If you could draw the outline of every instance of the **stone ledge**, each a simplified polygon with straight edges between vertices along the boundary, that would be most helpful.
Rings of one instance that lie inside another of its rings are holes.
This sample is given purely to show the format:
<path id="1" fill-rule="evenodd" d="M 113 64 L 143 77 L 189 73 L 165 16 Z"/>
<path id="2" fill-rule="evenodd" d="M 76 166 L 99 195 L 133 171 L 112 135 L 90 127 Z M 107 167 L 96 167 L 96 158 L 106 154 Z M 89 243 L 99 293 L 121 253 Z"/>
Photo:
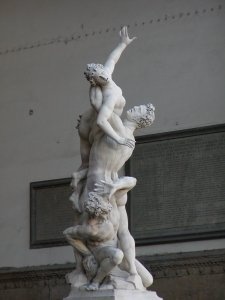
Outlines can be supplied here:
<path id="1" fill-rule="evenodd" d="M 129 300 L 133 299 L 138 300 L 162 300 L 162 298 L 158 297 L 156 293 L 156 292 L 151 291 L 125 290 L 101 290 L 93 292 L 74 290 L 72 290 L 69 296 L 63 299 L 66 300 L 117 300 Z"/>
<path id="2" fill-rule="evenodd" d="M 218 274 L 225 274 L 225 249 L 221 249 L 219 250 L 213 250 L 171 254 L 157 255 L 152 256 L 148 255 L 140 257 L 137 257 L 151 273 L 155 279 L 189 277 L 193 275 L 198 276 Z M 27 288 L 32 288 L 35 286 L 39 287 L 51 285 L 51 286 L 66 285 L 65 275 L 75 269 L 75 264 L 69 263 L 70 264 L 40 266 L 21 268 L 0 268 L 0 290 Z"/>

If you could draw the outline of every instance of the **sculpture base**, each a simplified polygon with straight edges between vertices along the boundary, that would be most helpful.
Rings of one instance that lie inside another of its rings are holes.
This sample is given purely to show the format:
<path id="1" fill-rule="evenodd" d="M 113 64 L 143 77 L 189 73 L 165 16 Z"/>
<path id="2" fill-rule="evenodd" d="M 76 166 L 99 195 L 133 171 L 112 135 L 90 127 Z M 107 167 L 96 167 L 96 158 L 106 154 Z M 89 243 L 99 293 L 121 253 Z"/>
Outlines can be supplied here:
<path id="1" fill-rule="evenodd" d="M 108 290 L 88 291 L 80 291 L 76 289 L 77 290 L 71 290 L 71 292 L 69 296 L 63 299 L 64 300 L 116 300 L 129 300 L 133 299 L 138 300 L 163 300 L 163 299 L 157 296 L 156 292 L 150 291 L 129 290 Z"/>

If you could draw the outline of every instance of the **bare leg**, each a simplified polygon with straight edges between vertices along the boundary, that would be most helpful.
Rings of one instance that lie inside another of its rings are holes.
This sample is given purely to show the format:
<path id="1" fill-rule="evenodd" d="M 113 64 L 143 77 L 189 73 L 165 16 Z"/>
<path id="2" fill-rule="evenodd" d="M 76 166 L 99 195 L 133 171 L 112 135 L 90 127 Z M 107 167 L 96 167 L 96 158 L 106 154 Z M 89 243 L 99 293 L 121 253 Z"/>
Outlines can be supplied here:
<path id="1" fill-rule="evenodd" d="M 66 281 L 72 286 L 77 288 L 81 286 L 86 284 L 88 281 L 87 277 L 84 272 L 82 262 L 83 258 L 76 248 L 74 248 L 74 254 L 76 263 L 76 267 L 75 270 L 67 274 L 66 275 Z"/>
<path id="2" fill-rule="evenodd" d="M 119 206 L 118 209 L 119 209 L 120 217 L 120 222 L 118 232 L 118 236 L 120 243 L 121 250 L 124 252 L 124 257 L 126 260 L 128 265 L 128 269 L 127 271 L 132 275 L 136 275 L 137 271 L 135 263 L 135 242 L 128 229 L 128 220 L 126 211 L 125 206 Z"/>
<path id="3" fill-rule="evenodd" d="M 77 189 L 78 185 L 78 184 L 82 179 L 86 178 L 87 172 L 88 172 L 88 168 L 83 168 L 85 169 L 82 169 L 73 173 L 72 176 L 71 187 L 75 190 Z"/>
<path id="4" fill-rule="evenodd" d="M 86 290 L 96 290 L 100 287 L 99 286 L 103 280 L 110 272 L 113 268 L 121 263 L 123 258 L 123 252 L 119 249 L 118 249 L 111 247 L 104 247 L 95 253 L 96 257 L 100 264 L 96 275 L 92 281 L 92 283 L 86 286 Z"/>
<path id="5" fill-rule="evenodd" d="M 142 280 L 143 286 L 146 288 L 152 285 L 153 281 L 153 278 L 150 272 L 136 259 L 135 262 L 138 273 L 140 276 Z"/>

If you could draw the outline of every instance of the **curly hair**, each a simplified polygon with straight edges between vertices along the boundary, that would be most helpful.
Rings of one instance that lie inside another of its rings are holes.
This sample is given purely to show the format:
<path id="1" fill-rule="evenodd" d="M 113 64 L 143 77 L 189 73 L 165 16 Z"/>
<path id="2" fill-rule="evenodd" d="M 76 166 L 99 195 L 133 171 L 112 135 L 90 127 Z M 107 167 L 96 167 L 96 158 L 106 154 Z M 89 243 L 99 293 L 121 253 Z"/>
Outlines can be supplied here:
<path id="1" fill-rule="evenodd" d="M 88 194 L 88 198 L 84 203 L 84 207 L 86 212 L 90 215 L 98 217 L 101 216 L 108 215 L 112 209 L 112 205 L 107 201 L 106 201 L 99 195 L 95 192 L 89 192 Z"/>
<path id="2" fill-rule="evenodd" d="M 151 103 L 147 103 L 149 104 L 145 105 L 146 107 L 146 113 L 143 117 L 139 118 L 141 117 L 134 118 L 137 123 L 137 128 L 144 128 L 150 126 L 153 122 L 155 118 L 155 113 L 154 115 L 155 108 Z"/>
<path id="3" fill-rule="evenodd" d="M 88 80 L 90 81 L 96 73 L 100 70 L 100 71 L 104 69 L 104 66 L 102 64 L 98 64 L 92 63 L 91 64 L 87 64 L 87 67 L 85 72 L 84 73 L 87 79 Z"/>

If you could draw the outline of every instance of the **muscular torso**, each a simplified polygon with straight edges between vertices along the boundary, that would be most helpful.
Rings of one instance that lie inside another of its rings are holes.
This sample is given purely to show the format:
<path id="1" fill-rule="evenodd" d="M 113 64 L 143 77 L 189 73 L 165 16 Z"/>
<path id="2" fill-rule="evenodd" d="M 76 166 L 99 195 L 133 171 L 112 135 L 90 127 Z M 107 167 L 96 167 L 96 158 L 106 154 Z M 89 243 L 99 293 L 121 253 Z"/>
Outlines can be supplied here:
<path id="1" fill-rule="evenodd" d="M 103 180 L 109 182 L 111 182 L 118 178 L 118 172 L 129 158 L 134 150 L 124 145 L 119 144 L 105 134 L 96 124 L 96 119 L 98 112 L 95 110 L 100 108 L 101 101 L 107 101 L 107 99 L 113 95 L 117 100 L 112 113 L 108 121 L 116 133 L 122 137 L 134 139 L 133 133 L 129 129 L 124 127 L 120 117 L 126 100 L 123 98 L 121 89 L 114 84 L 111 88 L 102 88 L 102 95 L 97 86 L 92 92 L 92 96 L 91 101 L 93 106 L 86 115 L 82 117 L 79 133 L 82 138 L 88 140 L 89 148 L 87 160 L 88 160 L 88 170 L 86 183 L 84 191 L 81 196 L 80 200 L 80 204 L 84 203 L 85 198 L 87 198 L 89 192 L 93 192 L 95 187 L 95 183 L 99 183 Z M 120 200 L 125 204 L 126 199 Z M 114 215 L 115 220 L 118 219 Z"/>
<path id="2" fill-rule="evenodd" d="M 114 103 L 114 108 L 113 112 L 119 116 L 121 116 L 124 107 L 126 103 L 125 98 L 123 97 L 121 88 L 118 86 L 113 82 L 113 84 L 111 85 L 102 87 L 102 92 L 103 102 L 107 102 L 110 98 L 110 100 L 112 99 Z"/>
<path id="3" fill-rule="evenodd" d="M 99 220 L 97 219 L 91 219 L 93 220 L 89 220 L 87 224 L 85 224 L 86 230 L 86 234 L 85 239 L 89 240 L 92 243 L 101 243 L 114 238 L 115 234 L 114 227 L 113 229 L 113 224 L 109 221 L 107 220 L 103 222 L 99 222 Z"/>
<path id="4" fill-rule="evenodd" d="M 126 101 L 122 95 L 122 90 L 113 82 L 101 87 L 97 86 L 90 88 L 90 99 L 92 107 L 82 118 L 79 131 L 80 136 L 84 141 L 84 139 L 88 140 L 89 150 L 85 152 L 90 156 L 85 159 L 89 161 L 88 166 L 89 169 L 87 179 L 87 192 L 93 191 L 95 183 L 104 180 L 110 181 L 116 179 L 118 170 L 122 167 L 126 160 L 130 157 L 132 150 L 126 146 L 117 143 L 103 132 L 96 124 L 96 119 L 99 111 L 104 104 L 108 101 L 113 103 L 113 110 L 111 116 L 108 121 L 115 132 L 122 137 L 134 139 L 133 135 L 125 128 L 120 118 Z"/>
<path id="5" fill-rule="evenodd" d="M 105 219 L 101 219 L 100 217 L 96 217 L 92 218 L 85 213 L 85 217 L 81 224 L 76 227 L 77 229 L 77 237 L 88 241 L 88 245 L 91 246 L 111 246 L 116 244 L 117 242 L 117 235 L 119 224 L 119 212 L 116 203 L 114 203 L 116 202 L 112 203 L 113 208 L 109 214 Z"/>
<path id="6" fill-rule="evenodd" d="M 95 132 L 95 137 L 91 148 L 89 160 L 89 168 L 87 178 L 87 187 L 88 191 L 92 191 L 94 187 L 94 184 L 99 182 L 102 180 L 111 182 L 117 178 L 117 173 L 122 167 L 132 154 L 133 150 L 125 145 L 121 145 L 117 143 L 100 131 Z M 120 136 L 132 139 L 134 139 L 133 134 L 129 130 L 125 128 L 121 120 L 117 115 L 113 113 L 110 122 L 113 128 Z"/>

